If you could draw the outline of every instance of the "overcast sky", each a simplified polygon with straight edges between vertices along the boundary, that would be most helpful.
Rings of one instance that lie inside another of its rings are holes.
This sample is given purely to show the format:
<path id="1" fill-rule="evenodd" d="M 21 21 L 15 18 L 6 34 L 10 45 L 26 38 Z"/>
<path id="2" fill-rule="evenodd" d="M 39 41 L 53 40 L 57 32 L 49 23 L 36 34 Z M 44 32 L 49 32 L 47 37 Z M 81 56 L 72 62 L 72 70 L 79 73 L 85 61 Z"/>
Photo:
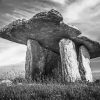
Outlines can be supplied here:
<path id="1" fill-rule="evenodd" d="M 77 27 L 81 30 L 82 34 L 82 35 L 86 36 L 94 40 L 99 41 L 100 41 L 100 0 L 0 0 L 0 28 L 8 24 L 14 20 L 21 18 L 19 19 L 23 19 L 22 18 L 28 19 L 32 17 L 32 16 L 41 11 L 46 11 L 52 9 L 52 8 L 57 10 L 63 15 L 64 19 L 64 21 L 66 24 L 78 26 Z M 26 46 L 15 43 L 2 39 L 0 39 L 0 66 L 4 65 L 8 65 L 13 64 L 20 63 L 24 61 L 25 61 Z M 98 59 L 94 60 L 93 59 L 92 67 L 95 66 L 97 66 L 97 70 L 99 67 L 100 60 Z M 96 67 L 92 68 L 95 70 Z"/>

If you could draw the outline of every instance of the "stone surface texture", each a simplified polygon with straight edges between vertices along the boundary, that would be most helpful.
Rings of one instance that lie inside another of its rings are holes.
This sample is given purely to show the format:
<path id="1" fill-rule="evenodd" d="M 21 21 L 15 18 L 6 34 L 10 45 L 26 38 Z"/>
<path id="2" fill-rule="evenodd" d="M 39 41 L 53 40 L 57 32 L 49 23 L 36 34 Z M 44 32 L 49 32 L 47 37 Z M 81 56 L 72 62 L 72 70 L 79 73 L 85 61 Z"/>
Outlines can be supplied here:
<path id="1" fill-rule="evenodd" d="M 60 54 L 59 51 L 59 45 L 58 45 L 60 40 L 64 38 L 68 39 L 68 38 L 72 40 L 78 45 L 82 44 L 83 45 L 88 48 L 88 50 L 90 54 L 90 58 L 93 58 L 100 57 L 100 44 L 98 42 L 94 41 L 91 40 L 85 37 L 77 37 L 82 33 L 79 30 L 73 27 L 66 25 L 68 24 L 63 23 L 63 18 L 61 14 L 57 11 L 52 9 L 53 10 L 51 10 L 47 12 L 42 12 L 35 15 L 30 19 L 28 20 L 18 20 L 14 21 L 0 30 L 0 37 L 1 37 L 8 40 L 22 44 L 23 44 L 27 45 L 27 41 L 28 39 L 32 39 L 38 41 L 43 47 L 56 53 Z"/>
<path id="2" fill-rule="evenodd" d="M 54 69 L 59 69 L 61 67 L 61 63 L 62 61 L 62 70 L 63 76 L 65 79 L 65 80 L 73 82 L 77 80 L 80 80 L 80 76 L 83 80 L 87 80 L 92 81 L 92 78 L 90 66 L 90 59 L 98 57 L 100 57 L 100 45 L 98 42 L 90 40 L 89 38 L 82 36 L 80 36 L 81 32 L 77 29 L 73 27 L 69 26 L 63 22 L 63 18 L 61 14 L 57 11 L 53 9 L 47 12 L 42 12 L 35 15 L 30 19 L 28 20 L 18 20 L 14 21 L 5 27 L 0 30 L 0 37 L 14 42 L 22 44 L 27 45 L 26 62 L 25 68 L 26 70 L 26 78 L 30 80 L 34 80 L 34 78 L 39 77 L 40 77 L 43 75 L 50 76 L 54 76 L 55 72 L 54 73 Z M 80 52 L 78 56 L 81 58 L 81 63 L 78 62 L 77 55 L 78 52 Z M 82 69 L 79 74 L 79 68 L 78 70 L 79 65 L 81 65 Z M 86 54 L 90 56 L 85 56 L 84 52 L 84 50 Z M 85 47 L 83 51 L 83 49 L 82 45 Z M 60 55 L 61 56 L 61 62 L 60 60 Z M 60 49 L 59 51 L 59 47 L 60 45 Z M 81 50 L 80 48 L 81 46 Z M 80 75 L 81 73 L 81 77 Z"/>
<path id="3" fill-rule="evenodd" d="M 39 45 L 37 41 L 32 40 L 28 40 L 27 42 L 27 46 L 26 59 L 25 69 L 26 71 L 25 76 L 27 80 L 34 80 L 34 78 L 36 78 L 40 76 L 41 76 L 42 73 L 45 65 L 45 58 L 42 47 Z"/>
<path id="4" fill-rule="evenodd" d="M 60 52 L 62 65 L 62 76 L 64 80 L 65 81 L 70 82 L 74 82 L 78 80 L 82 80 L 81 79 L 78 66 L 77 56 L 76 52 L 75 45 L 72 41 L 68 39 L 66 40 L 67 39 L 62 39 L 59 44 L 60 48 Z"/>
<path id="5" fill-rule="evenodd" d="M 60 56 L 53 52 L 46 49 L 42 47 L 41 46 L 37 41 L 33 40 L 28 40 L 27 45 L 26 60 L 25 68 L 26 72 L 25 76 L 27 80 L 37 80 L 37 78 L 40 78 L 41 79 L 43 75 L 44 77 L 47 76 L 52 78 L 56 78 L 57 79 L 59 73 L 58 73 L 60 69 L 61 65 Z M 54 72 L 56 69 L 56 73 Z"/>
<path id="6" fill-rule="evenodd" d="M 85 81 L 93 82 L 92 72 L 90 66 L 90 56 L 88 50 L 85 48 L 87 47 L 81 46 L 79 50 L 79 61 L 80 65 L 79 68 L 82 80 L 87 80 Z"/>

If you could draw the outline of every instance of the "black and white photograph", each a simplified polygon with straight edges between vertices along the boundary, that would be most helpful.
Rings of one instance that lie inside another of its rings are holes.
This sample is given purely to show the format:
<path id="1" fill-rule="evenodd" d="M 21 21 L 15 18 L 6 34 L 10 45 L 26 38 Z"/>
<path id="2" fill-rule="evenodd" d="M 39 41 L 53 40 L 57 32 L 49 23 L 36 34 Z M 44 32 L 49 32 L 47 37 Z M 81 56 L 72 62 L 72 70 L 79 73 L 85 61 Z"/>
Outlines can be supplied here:
<path id="1" fill-rule="evenodd" d="M 100 41 L 100 0 L 0 0 L 0 100 L 100 100 Z"/>

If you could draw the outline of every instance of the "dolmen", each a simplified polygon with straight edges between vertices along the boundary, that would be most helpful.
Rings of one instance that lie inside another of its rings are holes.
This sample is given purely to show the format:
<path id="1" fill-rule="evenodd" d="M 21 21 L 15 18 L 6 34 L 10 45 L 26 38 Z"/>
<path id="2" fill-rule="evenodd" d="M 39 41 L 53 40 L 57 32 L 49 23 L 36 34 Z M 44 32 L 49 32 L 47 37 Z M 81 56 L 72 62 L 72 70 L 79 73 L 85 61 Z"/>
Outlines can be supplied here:
<path id="1" fill-rule="evenodd" d="M 61 81 L 66 82 L 74 82 L 79 80 L 93 82 L 92 74 L 90 66 L 90 59 L 97 58 L 95 57 L 100 57 L 100 45 L 99 43 L 88 38 L 84 36 L 80 36 L 81 34 L 80 30 L 79 30 L 64 23 L 62 15 L 57 11 L 53 9 L 47 12 L 41 12 L 32 17 L 32 18 L 28 20 L 22 19 L 24 20 L 18 20 L 14 21 L 0 30 L 0 37 L 14 42 L 22 44 L 27 45 L 25 69 L 26 70 L 25 77 L 28 80 L 38 80 L 38 78 L 42 80 L 42 77 L 46 78 L 47 77 L 51 78 L 52 77 L 59 80 L 59 76 Z"/>

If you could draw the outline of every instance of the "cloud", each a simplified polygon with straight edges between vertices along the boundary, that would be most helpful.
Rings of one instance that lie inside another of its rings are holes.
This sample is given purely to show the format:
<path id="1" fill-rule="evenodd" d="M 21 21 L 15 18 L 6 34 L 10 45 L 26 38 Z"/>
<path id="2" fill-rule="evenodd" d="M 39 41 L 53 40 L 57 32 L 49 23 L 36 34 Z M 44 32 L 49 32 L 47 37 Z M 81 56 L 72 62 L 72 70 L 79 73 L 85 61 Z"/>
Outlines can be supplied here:
<path id="1" fill-rule="evenodd" d="M 100 0 L 77 0 L 74 2 L 69 3 L 69 6 L 67 2 L 66 3 L 66 7 L 64 9 L 62 15 L 63 13 L 64 18 L 64 22 L 71 25 L 74 25 L 79 28 L 79 29 L 82 33 L 83 36 L 87 36 L 87 37 L 96 41 L 100 41 L 100 29 L 99 31 L 100 27 Z"/>
<path id="2" fill-rule="evenodd" d="M 64 5 L 66 0 L 51 0 L 51 1 L 62 4 Z"/>
<path id="3" fill-rule="evenodd" d="M 9 22 L 13 22 L 12 21 L 20 18 L 20 19 L 24 18 L 28 19 L 30 18 L 37 13 L 41 11 L 44 11 L 49 10 L 53 8 L 56 8 L 57 5 L 50 0 L 2 0 L 2 3 L 0 3 L 0 23 L 1 21 L 0 26 L 1 27 L 8 24 Z"/>
<path id="4" fill-rule="evenodd" d="M 24 18 L 28 19 L 32 17 L 35 14 L 41 11 L 48 10 L 49 10 L 53 7 L 57 5 L 56 4 L 51 2 L 50 0 L 27 0 L 29 1 L 25 0 L 2 0 L 0 4 L 0 27 L 4 27 L 2 26 L 6 25 L 14 20 L 19 19 L 20 17 L 20 19 Z M 25 60 L 26 48 L 26 46 L 24 46 L 11 42 L 8 41 L 3 39 L 0 39 L 0 66 L 14 64 L 19 63 Z"/>
<path id="5" fill-rule="evenodd" d="M 79 20 L 80 18 L 80 14 L 83 13 L 84 10 L 94 6 L 99 2 L 100 2 L 99 0 L 79 0 L 81 1 L 78 0 L 78 1 L 71 4 L 71 5 L 67 7 L 64 13 L 66 13 L 64 15 L 66 19 L 67 17 L 67 20 L 71 21 L 71 22 L 75 20 Z"/>
<path id="6" fill-rule="evenodd" d="M 25 61 L 25 60 L 26 46 L 20 45 L 16 45 L 18 46 L 14 46 L 10 48 L 9 47 L 6 51 L 5 49 L 4 51 L 0 53 L 0 66 L 8 65 L 20 63 L 24 61 Z"/>

